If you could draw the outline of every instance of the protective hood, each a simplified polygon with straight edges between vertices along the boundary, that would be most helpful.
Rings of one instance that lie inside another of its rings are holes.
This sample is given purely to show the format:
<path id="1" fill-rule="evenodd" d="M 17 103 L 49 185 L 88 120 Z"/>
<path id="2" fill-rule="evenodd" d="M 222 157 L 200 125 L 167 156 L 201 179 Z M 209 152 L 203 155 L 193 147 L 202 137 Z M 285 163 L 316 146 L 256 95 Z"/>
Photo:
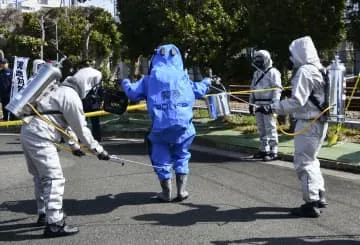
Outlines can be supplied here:
<path id="1" fill-rule="evenodd" d="M 68 86 L 73 88 L 79 95 L 81 99 L 84 99 L 91 89 L 101 83 L 101 80 L 102 76 L 101 72 L 91 67 L 86 67 L 88 68 L 83 68 L 78 71 L 72 76 L 67 77 L 64 81 L 63 84 L 64 86 Z"/>
<path id="2" fill-rule="evenodd" d="M 183 63 L 181 54 L 179 50 L 175 45 L 171 44 L 165 44 L 167 45 L 162 45 L 158 47 L 157 47 L 151 60 L 151 69 L 161 66 L 172 66 L 179 70 L 183 70 Z"/>
<path id="3" fill-rule="evenodd" d="M 291 56 L 290 58 L 294 64 L 294 67 L 297 68 L 303 65 L 307 64 L 311 64 L 315 65 L 318 69 L 322 68 L 318 54 L 314 44 L 310 36 L 306 36 L 295 40 L 290 44 L 289 49 Z"/>
<path id="4" fill-rule="evenodd" d="M 264 64 L 264 70 L 268 69 L 268 68 L 272 67 L 273 63 L 272 59 L 271 58 L 270 53 L 266 50 L 259 50 L 257 51 L 256 51 L 254 55 L 254 59 L 258 58 L 259 57 L 263 60 Z"/>

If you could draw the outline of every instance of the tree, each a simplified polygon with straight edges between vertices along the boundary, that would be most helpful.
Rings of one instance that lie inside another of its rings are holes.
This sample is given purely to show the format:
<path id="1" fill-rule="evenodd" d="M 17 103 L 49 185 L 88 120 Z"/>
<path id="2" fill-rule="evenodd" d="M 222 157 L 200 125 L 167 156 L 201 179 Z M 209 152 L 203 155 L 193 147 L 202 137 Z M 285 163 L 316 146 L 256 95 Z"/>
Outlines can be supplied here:
<path id="1" fill-rule="evenodd" d="M 1 34 L 0 43 L 0 48 L 6 51 L 5 56 L 9 58 L 15 55 L 19 51 L 20 51 L 29 55 L 33 55 L 36 50 L 40 40 L 31 37 L 26 34 L 22 34 L 20 30 L 24 29 L 23 28 L 24 20 L 25 18 L 25 25 L 31 25 L 33 24 L 31 20 L 33 15 L 31 14 L 22 15 L 21 11 L 14 9 L 7 9 L 3 10 L 0 10 L 0 36 Z"/>
<path id="2" fill-rule="evenodd" d="M 165 18 L 164 7 L 167 1 L 135 0 L 120 0 L 117 7 L 120 13 L 120 30 L 123 35 L 123 42 L 126 47 L 126 56 L 133 61 L 141 54 L 147 55 L 151 54 L 153 49 L 160 43 L 167 32 L 165 25 Z"/>
<path id="3" fill-rule="evenodd" d="M 224 9 L 233 20 L 235 29 L 225 34 L 226 38 L 224 44 L 224 49 L 218 56 L 215 62 L 216 62 L 215 67 L 225 79 L 230 84 L 238 83 L 249 80 L 252 74 L 252 70 L 251 63 L 248 56 L 249 38 L 248 10 L 246 7 L 246 0 L 222 0 L 222 4 Z"/>
<path id="4" fill-rule="evenodd" d="M 189 64 L 194 63 L 203 66 L 208 66 L 218 58 L 219 53 L 225 49 L 224 45 L 227 40 L 227 34 L 233 32 L 236 27 L 236 23 L 224 10 L 223 6 L 219 0 L 203 0 L 183 1 L 179 0 L 177 1 L 172 1 L 178 4 L 174 7 L 169 7 L 165 8 L 168 28 L 166 28 L 171 30 L 164 39 L 164 41 L 178 43 L 183 50 L 189 47 L 193 51 Z"/>
<path id="5" fill-rule="evenodd" d="M 116 63 L 119 58 L 120 52 L 120 47 L 121 35 L 116 24 L 111 15 L 111 14 L 100 8 L 90 7 L 88 8 L 80 7 L 78 8 L 72 8 L 68 9 L 60 8 L 51 9 L 48 14 L 49 18 L 46 23 L 50 26 L 56 20 L 58 24 L 59 34 L 59 46 L 62 51 L 69 56 L 73 63 L 79 62 L 80 60 L 89 59 L 95 60 L 98 66 L 103 66 L 107 64 L 107 59 L 112 58 L 113 63 Z M 55 28 L 53 28 L 48 30 L 49 35 L 47 41 L 54 43 L 55 32 Z"/>
<path id="6" fill-rule="evenodd" d="M 41 47 L 44 43 L 41 38 L 41 28 L 39 18 L 39 13 L 24 13 L 21 17 L 16 26 L 16 28 L 10 31 L 12 29 L 7 29 L 8 31 L 6 37 L 7 41 L 4 48 L 7 52 L 7 57 L 16 56 L 23 56 L 32 58 L 36 58 L 40 56 L 40 51 Z"/>
<path id="7" fill-rule="evenodd" d="M 285 68 L 289 55 L 288 47 L 291 41 L 302 36 L 310 35 L 319 51 L 326 51 L 335 49 L 338 44 L 344 37 L 344 21 L 343 17 L 346 0 L 276 0 L 272 1 L 260 0 L 247 0 L 247 8 L 249 12 L 249 38 L 254 47 L 266 49 L 273 53 L 274 58 L 280 68 Z"/>
<path id="8" fill-rule="evenodd" d="M 350 3 L 347 8 L 347 15 L 349 22 L 348 20 L 347 27 L 347 35 L 348 39 L 352 41 L 355 47 L 355 48 L 359 49 L 360 47 L 360 11 L 359 7 L 360 3 L 360 0 L 351 0 Z"/>
<path id="9" fill-rule="evenodd" d="M 0 33 L 2 37 L 0 44 L 0 48 L 6 50 L 8 57 L 15 56 L 24 56 L 33 59 L 40 57 L 40 47 L 45 45 L 44 54 L 45 59 L 55 59 L 56 55 L 56 51 L 53 47 L 55 46 L 56 30 L 55 26 L 58 25 L 59 49 L 69 57 L 74 65 L 82 59 L 89 59 L 96 60 L 97 66 L 105 68 L 110 59 L 115 63 L 119 59 L 121 35 L 116 24 L 111 15 L 111 14 L 100 8 L 87 8 L 81 7 L 79 8 L 55 8 L 45 11 L 23 14 L 10 10 L 4 12 L 0 11 L 0 20 L 2 20 L 0 27 Z M 42 39 L 42 30 L 41 19 L 44 19 L 45 40 Z"/>
<path id="10" fill-rule="evenodd" d="M 190 49 L 191 53 L 187 61 L 187 65 L 197 65 L 202 67 L 209 66 L 213 67 L 218 73 L 226 74 L 224 67 L 230 67 L 229 63 L 235 62 L 228 57 L 233 56 L 245 47 L 246 39 L 246 35 L 243 35 L 246 28 L 244 24 L 246 11 L 244 7 L 243 1 L 197 0 L 181 1 L 183 0 L 159 1 L 123 0 L 119 4 L 120 19 L 121 21 L 120 28 L 124 36 L 124 42 L 128 48 L 127 53 L 128 57 L 132 60 L 142 54 L 147 56 L 158 45 L 162 43 L 174 43 L 183 51 Z"/>

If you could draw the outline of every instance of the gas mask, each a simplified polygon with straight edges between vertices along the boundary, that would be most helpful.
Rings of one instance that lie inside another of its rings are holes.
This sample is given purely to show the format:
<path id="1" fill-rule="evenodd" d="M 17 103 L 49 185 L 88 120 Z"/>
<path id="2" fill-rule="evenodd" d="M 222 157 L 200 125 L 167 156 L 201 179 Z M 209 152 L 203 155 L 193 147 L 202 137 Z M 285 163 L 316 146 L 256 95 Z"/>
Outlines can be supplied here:
<path id="1" fill-rule="evenodd" d="M 264 60 L 262 56 L 255 56 L 254 61 L 253 59 L 253 64 L 255 67 L 264 71 L 265 69 L 265 64 Z"/>

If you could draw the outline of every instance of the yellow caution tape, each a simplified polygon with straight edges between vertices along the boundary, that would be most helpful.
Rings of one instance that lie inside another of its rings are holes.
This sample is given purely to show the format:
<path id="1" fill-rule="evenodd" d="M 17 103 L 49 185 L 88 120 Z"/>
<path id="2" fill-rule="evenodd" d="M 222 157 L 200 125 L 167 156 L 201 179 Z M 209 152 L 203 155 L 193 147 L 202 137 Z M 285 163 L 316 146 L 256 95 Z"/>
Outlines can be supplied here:
<path id="1" fill-rule="evenodd" d="M 231 95 L 250 94 L 249 93 L 265 92 L 269 91 L 280 90 L 290 89 L 293 87 L 289 86 L 287 87 L 279 88 L 277 87 L 265 89 L 249 90 L 240 91 L 226 92 L 224 90 L 224 93 Z M 214 95 L 217 95 L 215 94 L 209 94 L 204 97 L 206 97 Z"/>
<path id="2" fill-rule="evenodd" d="M 4 121 L 0 122 L 0 127 L 18 126 L 23 124 L 23 121 L 21 120 L 16 120 L 12 121 Z M 103 110 L 102 110 L 98 111 L 85 113 L 86 118 L 87 117 L 91 117 L 102 116 L 112 114 Z M 135 105 L 131 105 L 127 107 L 127 111 L 132 111 L 142 109 L 146 109 L 146 104 L 144 103 L 140 103 L 142 104 Z"/>

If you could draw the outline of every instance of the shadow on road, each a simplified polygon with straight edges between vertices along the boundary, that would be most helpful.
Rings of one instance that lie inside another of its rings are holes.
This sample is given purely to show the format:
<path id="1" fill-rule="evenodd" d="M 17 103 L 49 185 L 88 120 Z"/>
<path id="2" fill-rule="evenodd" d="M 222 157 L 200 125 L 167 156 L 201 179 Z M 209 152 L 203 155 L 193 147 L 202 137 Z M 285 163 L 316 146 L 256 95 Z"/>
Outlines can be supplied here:
<path id="1" fill-rule="evenodd" d="M 115 195 L 107 194 L 109 195 L 98 196 L 94 199 L 83 200 L 67 199 L 64 200 L 64 209 L 68 216 L 80 216 L 102 214 L 111 212 L 120 206 L 133 205 L 145 205 L 159 202 L 154 197 L 157 193 L 149 192 L 132 192 L 128 193 L 122 193 Z M 43 236 L 40 234 L 30 234 L 36 231 L 44 229 L 40 227 L 36 227 L 34 223 L 37 216 L 35 216 L 32 223 L 21 223 L 29 218 L 18 219 L 3 221 L 0 222 L 0 241 L 19 241 L 33 239 L 38 239 Z M 31 215 L 36 215 L 36 204 L 35 200 L 22 200 L 18 201 L 13 201 L 3 202 L 0 206 L 0 211 L 9 211 L 19 213 L 23 213 Z"/>
<path id="2" fill-rule="evenodd" d="M 116 144 L 112 143 L 110 144 L 105 144 L 104 147 L 110 154 L 129 155 L 148 155 L 148 152 L 144 143 L 126 143 L 128 144 L 120 143 Z M 235 161 L 237 160 L 234 158 L 208 153 L 201 152 L 199 151 L 191 150 L 192 155 L 191 160 L 191 162 L 217 163 Z"/>
<path id="3" fill-rule="evenodd" d="M 216 222 L 220 223 L 239 222 L 247 222 L 254 221 L 258 219 L 293 219 L 294 217 L 289 214 L 290 208 L 276 207 L 262 207 L 240 208 L 222 211 L 218 211 L 219 207 L 210 205 L 204 205 L 188 203 L 180 204 L 186 206 L 192 209 L 177 213 L 173 213 L 169 214 L 161 213 L 147 214 L 134 217 L 134 220 L 156 222 L 154 225 L 179 226 L 187 226 L 194 225 L 197 223 L 203 223 Z"/>
<path id="4" fill-rule="evenodd" d="M 215 241 L 211 244 L 218 245 L 243 244 L 251 244 L 274 245 L 284 244 L 299 245 L 351 245 L 360 244 L 360 235 L 332 235 L 328 236 L 315 236 L 293 237 L 281 237 L 275 238 L 277 237 L 267 238 L 257 238 L 245 239 L 230 241 Z"/>
<path id="5" fill-rule="evenodd" d="M 153 197 L 157 194 L 153 192 L 131 192 L 127 193 L 122 193 L 115 195 L 110 194 L 106 195 L 98 196 L 94 199 L 79 200 L 73 199 L 64 199 L 64 209 L 66 213 L 70 216 L 79 216 L 101 214 L 108 213 L 121 206 L 134 205 L 143 205 L 157 203 L 159 202 Z M 19 213 L 32 214 L 36 214 L 36 204 L 35 200 L 21 200 L 19 201 L 11 201 L 3 202 L 0 206 L 0 211 L 9 211 Z"/>
<path id="6" fill-rule="evenodd" d="M 27 234 L 25 233 L 38 231 L 43 229 L 44 228 L 35 226 L 34 222 L 28 223 L 17 223 L 23 221 L 28 220 L 28 218 L 22 218 L 20 219 L 15 219 L 3 221 L 0 222 L 0 241 L 20 241 L 32 239 L 38 239 L 42 238 L 42 234 Z"/>
<path id="7" fill-rule="evenodd" d="M 360 155 L 360 151 L 355 151 L 357 152 L 354 152 L 346 154 L 340 155 L 337 159 L 337 160 L 347 162 L 354 163 L 358 162 Z"/>
<path id="8" fill-rule="evenodd" d="M 124 143 L 117 143 L 111 142 L 108 142 L 104 143 L 104 148 L 112 154 L 129 155 L 148 155 L 146 148 L 144 143 L 133 143 L 127 142 L 126 144 Z"/>
<path id="9" fill-rule="evenodd" d="M 22 151 L 0 151 L 0 156 L 7 155 L 22 155 L 25 153 Z"/>

